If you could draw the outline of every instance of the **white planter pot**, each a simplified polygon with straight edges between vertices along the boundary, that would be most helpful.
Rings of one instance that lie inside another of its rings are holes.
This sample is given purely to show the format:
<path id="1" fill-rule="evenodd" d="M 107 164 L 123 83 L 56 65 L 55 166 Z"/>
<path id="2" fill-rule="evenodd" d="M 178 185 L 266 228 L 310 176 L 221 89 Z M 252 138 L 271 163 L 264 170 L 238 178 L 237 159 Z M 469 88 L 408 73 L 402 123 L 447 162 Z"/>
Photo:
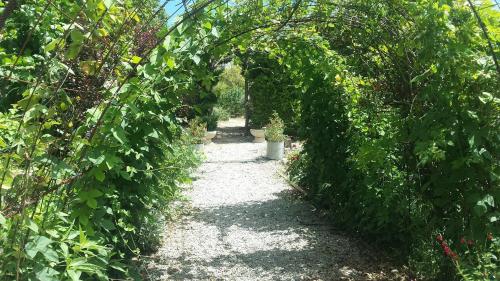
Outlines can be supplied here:
<path id="1" fill-rule="evenodd" d="M 284 155 L 284 142 L 272 142 L 268 141 L 267 144 L 267 157 L 274 160 L 279 160 L 283 159 Z"/>
<path id="2" fill-rule="evenodd" d="M 195 151 L 196 150 L 200 152 L 203 151 L 204 147 L 204 144 L 202 143 L 200 144 L 194 144 Z"/>
<path id="3" fill-rule="evenodd" d="M 217 132 L 218 131 L 207 131 L 205 134 L 205 139 L 207 143 L 210 143 L 215 136 L 216 136 Z"/>
<path id="4" fill-rule="evenodd" d="M 265 130 L 263 129 L 250 129 L 250 133 L 254 136 L 254 143 L 260 143 L 265 142 Z"/>

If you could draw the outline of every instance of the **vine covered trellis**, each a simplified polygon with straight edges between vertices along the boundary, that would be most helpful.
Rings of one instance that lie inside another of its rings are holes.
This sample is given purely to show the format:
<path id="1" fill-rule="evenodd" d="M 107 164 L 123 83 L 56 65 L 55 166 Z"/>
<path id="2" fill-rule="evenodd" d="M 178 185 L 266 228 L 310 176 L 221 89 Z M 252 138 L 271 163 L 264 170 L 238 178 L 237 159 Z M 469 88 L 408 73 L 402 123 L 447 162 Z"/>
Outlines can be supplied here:
<path id="1" fill-rule="evenodd" d="M 161 216 L 182 182 L 189 181 L 189 171 L 198 161 L 187 144 L 176 114 L 186 94 L 203 95 L 213 90 L 220 66 L 229 59 L 258 71 L 258 64 L 279 65 L 280 78 L 296 90 L 292 96 L 277 88 L 272 92 L 298 107 L 292 111 L 295 131 L 305 142 L 303 151 L 290 168 L 290 177 L 304 186 L 314 203 L 329 209 L 336 222 L 398 250 L 410 267 L 409 275 L 438 280 L 453 270 L 465 278 L 490 278 L 499 265 L 490 255 L 499 255 L 498 203 L 500 199 L 498 188 L 499 67 L 497 61 L 500 31 L 497 3 L 465 1 L 308 1 L 302 0 L 182 1 L 176 6 L 185 13 L 173 23 L 164 9 L 170 0 L 90 0 L 86 1 L 0 0 L 0 258 L 0 276 L 6 280 L 54 280 L 107 279 L 140 276 L 127 261 L 158 246 Z M 451 253 L 459 252 L 461 236 L 485 245 L 467 249 L 459 261 Z M 253 109 L 267 106 L 269 102 L 251 99 Z M 435 235 L 446 256 L 436 249 Z M 249 82 L 250 95 L 259 89 Z M 467 258 L 472 250 L 479 258 Z"/>

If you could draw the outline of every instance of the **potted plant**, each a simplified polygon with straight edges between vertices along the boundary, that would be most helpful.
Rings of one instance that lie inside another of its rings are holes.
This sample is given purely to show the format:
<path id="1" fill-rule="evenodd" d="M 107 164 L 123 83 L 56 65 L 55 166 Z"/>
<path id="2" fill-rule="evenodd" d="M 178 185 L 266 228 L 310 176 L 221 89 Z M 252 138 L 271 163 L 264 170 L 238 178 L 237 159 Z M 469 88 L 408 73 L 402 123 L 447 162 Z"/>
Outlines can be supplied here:
<path id="1" fill-rule="evenodd" d="M 188 131 L 191 138 L 191 142 L 192 142 L 197 150 L 202 150 L 204 146 L 204 143 L 206 131 L 206 123 L 205 123 L 198 117 L 189 121 L 189 124 Z"/>
<path id="2" fill-rule="evenodd" d="M 267 157 L 274 160 L 281 160 L 284 155 L 284 142 L 286 138 L 284 134 L 284 122 L 275 111 L 271 116 L 269 123 L 266 127 L 265 132 L 265 136 L 267 140 Z"/>
<path id="3" fill-rule="evenodd" d="M 206 143 L 210 143 L 217 133 L 216 128 L 217 130 L 217 125 L 219 117 L 215 112 L 211 112 L 213 113 L 209 115 L 204 117 L 204 120 L 206 123 L 207 130 L 205 134 L 205 139 Z"/>

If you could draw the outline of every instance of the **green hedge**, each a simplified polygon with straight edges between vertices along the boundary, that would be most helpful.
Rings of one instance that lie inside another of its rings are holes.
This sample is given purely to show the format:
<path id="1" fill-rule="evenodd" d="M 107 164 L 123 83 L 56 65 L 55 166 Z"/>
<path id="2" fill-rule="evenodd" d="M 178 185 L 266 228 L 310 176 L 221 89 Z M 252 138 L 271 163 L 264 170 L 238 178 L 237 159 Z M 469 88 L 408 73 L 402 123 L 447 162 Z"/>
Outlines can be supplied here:
<path id="1" fill-rule="evenodd" d="M 328 210 L 336 223 L 359 233 L 364 237 L 393 249 L 419 278 L 438 280 L 493 280 L 498 273 L 500 246 L 498 237 L 500 233 L 498 204 L 500 200 L 499 161 L 500 150 L 498 134 L 500 125 L 499 80 L 489 52 L 483 37 L 475 36 L 480 29 L 468 6 L 423 3 L 419 5 L 400 3 L 374 5 L 367 3 L 358 7 L 357 13 L 365 8 L 370 14 L 357 29 L 339 24 L 324 29 L 322 34 L 326 40 L 283 40 L 280 47 L 291 54 L 285 61 L 297 84 L 302 84 L 305 92 L 301 97 L 300 131 L 305 143 L 301 157 L 289 166 L 291 177 L 305 187 L 311 199 Z M 382 18 L 403 31 L 396 40 L 377 28 L 382 24 L 377 16 L 384 14 Z M 410 27 L 404 15 L 414 19 Z M 378 51 L 382 41 L 387 52 Z M 343 31 L 349 31 L 350 38 L 343 36 Z M 456 271 L 461 277 L 453 277 Z"/>
<path id="2" fill-rule="evenodd" d="M 273 112 L 276 111 L 284 121 L 286 128 L 285 133 L 294 135 L 297 134 L 300 106 L 299 98 L 300 92 L 295 86 L 294 82 L 284 66 L 279 64 L 276 59 L 269 59 L 266 54 L 254 54 L 252 63 L 249 67 L 248 73 L 250 100 L 249 106 L 250 112 L 250 125 L 253 127 L 261 127 L 267 124 Z"/>

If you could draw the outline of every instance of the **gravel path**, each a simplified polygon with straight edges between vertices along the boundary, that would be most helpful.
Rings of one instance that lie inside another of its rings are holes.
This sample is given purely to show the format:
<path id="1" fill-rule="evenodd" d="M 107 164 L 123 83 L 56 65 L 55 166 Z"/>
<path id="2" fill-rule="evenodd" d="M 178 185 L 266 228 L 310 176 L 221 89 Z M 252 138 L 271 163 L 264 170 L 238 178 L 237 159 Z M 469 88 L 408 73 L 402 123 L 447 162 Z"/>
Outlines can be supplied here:
<path id="1" fill-rule="evenodd" d="M 222 125 L 220 129 L 222 138 L 216 139 L 215 143 L 205 146 L 206 162 L 200 167 L 192 189 L 186 191 L 191 203 L 191 210 L 168 227 L 163 247 L 158 251 L 156 263 L 149 269 L 157 272 L 160 280 L 393 280 L 381 272 L 381 263 L 375 260 L 376 255 L 360 245 L 359 241 L 350 238 L 335 230 L 332 226 L 318 218 L 312 206 L 294 197 L 293 190 L 276 173 L 280 163 L 264 159 L 265 143 L 255 144 L 241 133 L 242 120 L 233 119 Z"/>

